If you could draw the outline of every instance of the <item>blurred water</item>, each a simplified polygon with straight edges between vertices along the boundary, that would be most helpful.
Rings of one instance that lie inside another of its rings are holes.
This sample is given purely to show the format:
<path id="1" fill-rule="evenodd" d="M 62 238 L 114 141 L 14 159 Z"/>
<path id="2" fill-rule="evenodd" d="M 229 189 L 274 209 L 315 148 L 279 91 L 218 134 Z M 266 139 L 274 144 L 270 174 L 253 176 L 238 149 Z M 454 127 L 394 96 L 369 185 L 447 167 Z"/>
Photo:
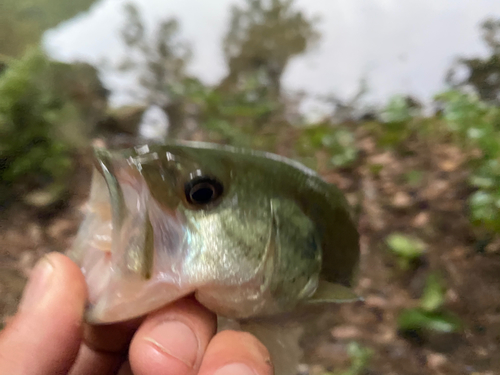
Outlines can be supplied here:
<path id="1" fill-rule="evenodd" d="M 478 24 L 488 16 L 500 17 L 500 1 L 493 0 L 300 0 L 296 3 L 308 14 L 322 17 L 319 26 L 323 36 L 319 45 L 307 55 L 295 59 L 290 65 L 284 76 L 284 87 L 292 90 L 303 89 L 310 93 L 323 95 L 333 93 L 347 99 L 356 92 L 361 78 L 367 77 L 370 88 L 370 102 L 383 103 L 392 95 L 398 93 L 411 93 L 426 101 L 443 88 L 444 74 L 457 56 L 484 55 L 485 49 L 480 39 Z M 182 33 L 193 45 L 194 57 L 189 70 L 208 83 L 215 83 L 227 72 L 221 51 L 221 40 L 228 26 L 230 5 L 237 2 L 232 0 L 207 1 L 203 0 L 164 1 L 158 0 L 135 0 L 148 24 L 153 27 L 160 19 L 173 16 L 180 20 Z M 65 61 L 84 60 L 98 63 L 105 59 L 115 60 L 124 53 L 118 33 L 124 19 L 123 6 L 126 0 L 105 0 L 96 4 L 88 13 L 66 23 L 46 34 L 45 42 L 52 55 Z M 125 89 L 130 86 L 131 78 L 113 74 L 104 74 L 105 81 L 113 91 L 112 104 L 125 104 L 130 98 Z M 308 108 L 313 109 L 319 104 L 309 101 Z"/>

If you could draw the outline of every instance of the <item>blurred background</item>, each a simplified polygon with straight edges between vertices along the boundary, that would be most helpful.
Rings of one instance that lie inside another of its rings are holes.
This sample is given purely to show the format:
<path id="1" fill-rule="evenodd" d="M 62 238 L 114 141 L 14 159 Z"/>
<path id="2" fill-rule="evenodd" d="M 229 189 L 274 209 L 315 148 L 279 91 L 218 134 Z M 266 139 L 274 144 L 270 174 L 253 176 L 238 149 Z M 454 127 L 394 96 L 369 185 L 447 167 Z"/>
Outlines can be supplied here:
<path id="1" fill-rule="evenodd" d="M 306 356 L 297 373 L 314 375 L 413 374 L 461 374 L 492 375 L 500 373 L 500 93 L 500 3 L 496 0 L 255 0 L 181 1 L 137 0 L 0 0 L 0 328 L 14 312 L 30 268 L 46 252 L 67 250 L 81 221 L 81 208 L 87 198 L 92 162 L 89 144 L 99 138 L 114 146 L 169 139 L 202 140 L 270 151 L 299 160 L 342 189 L 355 210 L 361 235 L 362 258 L 358 292 L 366 298 L 364 303 L 346 305 L 320 319 L 317 331 L 306 332 L 300 340 Z"/>

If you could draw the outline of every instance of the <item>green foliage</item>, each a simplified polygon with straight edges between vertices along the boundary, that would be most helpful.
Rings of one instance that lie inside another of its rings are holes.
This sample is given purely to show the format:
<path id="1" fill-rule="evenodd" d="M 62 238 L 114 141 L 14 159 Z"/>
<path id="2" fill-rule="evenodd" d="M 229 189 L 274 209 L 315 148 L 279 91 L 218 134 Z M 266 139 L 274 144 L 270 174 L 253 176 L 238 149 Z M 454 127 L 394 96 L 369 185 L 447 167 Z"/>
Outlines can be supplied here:
<path id="1" fill-rule="evenodd" d="M 469 166 L 471 166 L 470 183 L 477 190 L 469 197 L 470 217 L 472 222 L 493 232 L 500 233 L 500 170 L 500 108 L 484 101 L 476 94 L 452 90 L 436 96 L 436 100 L 442 105 L 442 119 L 436 118 L 419 118 L 419 106 L 407 98 L 400 96 L 393 98 L 383 112 L 382 117 L 385 122 L 381 123 L 370 123 L 365 125 L 375 136 L 381 146 L 396 150 L 413 134 L 417 134 L 426 142 L 434 142 L 439 135 L 446 134 L 458 145 L 471 155 Z M 421 171 L 410 171 L 404 175 L 406 182 L 415 187 L 419 185 L 423 176 Z M 409 261 L 402 261 L 403 267 L 408 267 Z M 371 166 L 376 175 L 378 166 Z"/>
<path id="2" fill-rule="evenodd" d="M 354 136 L 350 130 L 342 126 L 329 124 L 319 124 L 321 125 L 308 126 L 302 130 L 295 147 L 299 155 L 303 157 L 313 156 L 316 151 L 322 150 L 327 152 L 330 157 L 330 165 L 333 167 L 346 167 L 350 166 L 356 161 L 358 154 L 358 150 L 355 141 Z"/>
<path id="3" fill-rule="evenodd" d="M 195 96 L 201 112 L 201 126 L 209 132 L 208 137 L 213 141 L 221 142 L 240 147 L 251 147 L 269 150 L 274 147 L 275 136 L 267 131 L 273 124 L 271 117 L 274 112 L 279 108 L 279 104 L 259 95 L 258 90 L 255 85 L 251 85 L 252 81 L 248 81 L 246 86 L 243 90 L 230 94 L 222 90 L 200 87 Z"/>
<path id="4" fill-rule="evenodd" d="M 471 196 L 469 200 L 472 221 L 478 225 L 481 225 L 497 233 L 500 233 L 500 160 L 498 156 L 497 158 L 484 160 L 473 173 L 470 179 L 473 186 L 478 189 Z"/>
<path id="5" fill-rule="evenodd" d="M 444 118 L 450 132 L 456 136 L 458 141 L 465 147 L 479 147 L 483 153 L 483 157 L 486 159 L 498 156 L 500 153 L 500 145 L 496 141 L 498 137 L 498 132 L 500 128 L 500 109 L 494 106 L 489 105 L 479 99 L 478 95 L 464 93 L 457 91 L 449 91 L 435 97 L 444 104 Z"/>
<path id="6" fill-rule="evenodd" d="M 71 151 L 76 145 L 81 145 L 88 131 L 83 125 L 82 116 L 84 105 L 80 105 L 73 100 L 64 85 L 71 82 L 61 79 L 67 71 L 64 64 L 52 63 L 39 50 L 29 50 L 22 59 L 12 61 L 0 77 L 0 182 L 3 191 L 22 186 L 29 189 L 52 185 L 67 186 L 67 178 L 72 166 Z M 50 191 L 61 192 L 65 189 L 52 187 Z"/>
<path id="7" fill-rule="evenodd" d="M 170 101 L 184 94 L 184 88 L 183 81 L 186 76 L 186 65 L 190 58 L 191 52 L 189 45 L 179 37 L 179 22 L 174 18 L 162 20 L 150 39 L 146 27 L 137 6 L 129 2 L 125 7 L 126 16 L 127 20 L 121 31 L 122 38 L 129 50 L 126 59 L 120 67 L 124 70 L 136 70 L 139 75 L 139 85 L 146 90 L 146 100 L 151 104 L 155 104 L 164 107 Z"/>
<path id="8" fill-rule="evenodd" d="M 485 58 L 460 59 L 459 65 L 467 68 L 468 74 L 463 81 L 457 82 L 453 76 L 453 68 L 450 73 L 449 81 L 456 88 L 470 87 L 474 89 L 475 94 L 468 93 L 456 90 L 446 92 L 436 97 L 440 101 L 444 104 L 444 118 L 448 126 L 448 130 L 452 133 L 458 143 L 467 150 L 476 149 L 480 150 L 480 156 L 474 158 L 471 162 L 472 172 L 470 178 L 470 184 L 477 189 L 469 198 L 470 213 L 472 222 L 492 232 L 500 233 L 500 167 L 500 106 L 500 47 L 500 20 L 488 19 L 482 24 L 483 38 L 490 50 L 491 55 Z"/>
<path id="9" fill-rule="evenodd" d="M 412 122 L 414 113 L 411 108 L 407 99 L 403 96 L 396 96 L 391 99 L 386 107 L 382 111 L 381 116 L 382 122 L 373 122 L 365 125 L 376 137 L 379 146 L 391 149 L 397 149 L 400 144 L 406 139 L 408 138 L 412 130 Z"/>
<path id="10" fill-rule="evenodd" d="M 449 130 L 460 144 L 467 149 L 480 149 L 481 155 L 472 160 L 471 165 L 473 169 L 470 178 L 470 182 L 477 190 L 471 196 L 469 200 L 472 221 L 478 225 L 481 225 L 494 232 L 500 232 L 500 192 L 498 188 L 500 181 L 500 108 L 487 104 L 479 99 L 477 95 L 464 93 L 456 91 L 450 91 L 438 96 L 437 99 L 442 101 L 444 105 L 444 117 Z"/>
<path id="11" fill-rule="evenodd" d="M 496 105 L 500 105 L 500 19 L 495 19 L 491 18 L 485 20 L 481 26 L 484 41 L 490 52 L 489 56 L 472 58 L 460 58 L 455 66 L 451 68 L 448 74 L 447 81 L 455 88 L 472 88 L 482 100 L 488 103 Z M 456 78 L 456 73 L 457 68 L 465 68 L 466 72 L 466 77 L 460 80 Z"/>
<path id="12" fill-rule="evenodd" d="M 44 31 L 54 27 L 63 21 L 71 18 L 84 11 L 88 10 L 95 0 L 77 0 L 73 1 L 57 0 L 2 0 L 0 4 L 0 55 L 4 55 L 16 57 L 21 57 L 25 52 L 27 47 L 38 44 Z"/>
<path id="13" fill-rule="evenodd" d="M 284 115 L 282 100 L 279 87 L 282 74 L 290 59 L 306 50 L 318 36 L 311 21 L 300 11 L 295 9 L 293 0 L 248 0 L 241 6 L 234 6 L 230 28 L 224 40 L 224 51 L 228 62 L 229 74 L 218 87 L 206 87 L 198 80 L 187 75 L 186 66 L 191 55 L 189 45 L 179 37 L 179 25 L 174 18 L 162 20 L 156 30 L 150 33 L 137 7 L 130 3 L 125 8 L 127 20 L 122 30 L 122 39 L 128 48 L 127 59 L 121 63 L 121 70 L 136 72 L 139 77 L 138 84 L 142 90 L 138 98 L 147 105 L 156 104 L 165 112 L 169 122 L 168 138 L 189 138 L 195 127 L 186 128 L 194 124 L 208 134 L 208 140 L 240 146 L 272 150 L 280 130 L 289 125 Z M 343 148 L 331 157 L 335 165 L 347 164 L 353 157 L 352 153 L 343 153 L 346 143 L 353 143 L 351 135 L 345 132 L 339 134 L 330 148 Z"/>
<path id="14" fill-rule="evenodd" d="M 241 82 L 249 78 L 257 78 L 261 86 L 267 89 L 269 95 L 276 97 L 280 95 L 280 79 L 291 58 L 301 54 L 317 40 L 319 35 L 314 26 L 314 19 L 309 19 L 300 11 L 294 8 L 294 0 L 246 0 L 242 6 L 233 6 L 229 30 L 224 39 L 224 51 L 229 67 L 229 73 L 221 86 L 228 87 L 239 86 Z"/>
<path id="15" fill-rule="evenodd" d="M 207 131 L 209 140 L 245 147 L 250 147 L 272 151 L 281 131 L 290 126 L 284 114 L 284 106 L 280 88 L 282 75 L 291 58 L 302 53 L 315 42 L 318 35 L 314 27 L 312 19 L 308 19 L 300 10 L 295 9 L 294 0 L 245 0 L 243 4 L 233 7 L 229 29 L 224 39 L 224 52 L 228 65 L 229 73 L 216 88 L 202 88 L 202 100 L 197 101 L 201 119 L 200 126 Z M 335 163 L 344 163 L 345 156 L 340 154 L 335 159 Z M 336 142 L 350 142 L 348 134 Z"/>
<path id="16" fill-rule="evenodd" d="M 445 293 L 446 291 L 444 287 L 441 279 L 435 274 L 430 274 L 427 278 L 426 283 L 423 294 L 420 301 L 422 309 L 429 312 L 433 312 L 441 308 L 444 302 L 445 298 Z"/>
<path id="17" fill-rule="evenodd" d="M 435 274 L 431 273 L 427 278 L 425 287 L 422 295 L 420 299 L 420 306 L 416 308 L 406 309 L 401 312 L 398 318 L 398 326 L 401 331 L 432 332 L 444 333 L 457 332 L 461 327 L 461 322 L 456 316 L 443 309 L 446 290 L 441 279 Z"/>
<path id="18" fill-rule="evenodd" d="M 430 312 L 418 308 L 414 309 L 406 309 L 401 312 L 398 318 L 398 326 L 401 331 L 415 331 L 419 332 L 426 331 L 432 331 L 440 333 L 446 333 L 457 332 L 460 328 L 460 321 L 456 316 L 446 312 Z"/>
<path id="19" fill-rule="evenodd" d="M 398 258 L 401 269 L 406 270 L 410 269 L 412 263 L 423 255 L 425 251 L 425 245 L 420 239 L 412 237 L 399 233 L 393 233 L 386 238 L 386 243 L 390 251 L 395 254 Z"/>
<path id="20" fill-rule="evenodd" d="M 379 146 L 384 148 L 393 150 L 403 154 L 406 151 L 404 147 L 406 141 L 414 134 L 424 136 L 427 130 L 428 125 L 425 118 L 421 116 L 421 105 L 417 100 L 410 96 L 397 95 L 390 99 L 386 107 L 382 110 L 380 115 L 381 121 L 365 123 L 363 126 L 372 133 L 375 137 Z"/>
<path id="21" fill-rule="evenodd" d="M 186 91 L 189 87 L 189 80 L 186 73 L 186 68 L 191 56 L 190 45 L 180 38 L 179 24 L 175 18 L 169 18 L 161 21 L 158 27 L 154 32 L 152 37 L 149 36 L 146 26 L 136 5 L 129 3 L 125 5 L 126 22 L 121 31 L 122 38 L 128 49 L 126 58 L 120 65 L 121 71 L 134 71 L 138 77 L 138 86 L 142 89 L 142 93 L 135 92 L 139 97 L 138 99 L 148 105 L 157 105 L 164 111 L 169 120 L 169 136 L 176 139 L 185 126 L 186 99 L 189 95 Z"/>
<path id="22" fill-rule="evenodd" d="M 399 95 L 392 98 L 391 99 L 382 114 L 382 117 L 385 122 L 392 123 L 404 123 L 408 122 L 413 118 L 415 114 L 409 104 L 407 100 L 404 96 Z"/>

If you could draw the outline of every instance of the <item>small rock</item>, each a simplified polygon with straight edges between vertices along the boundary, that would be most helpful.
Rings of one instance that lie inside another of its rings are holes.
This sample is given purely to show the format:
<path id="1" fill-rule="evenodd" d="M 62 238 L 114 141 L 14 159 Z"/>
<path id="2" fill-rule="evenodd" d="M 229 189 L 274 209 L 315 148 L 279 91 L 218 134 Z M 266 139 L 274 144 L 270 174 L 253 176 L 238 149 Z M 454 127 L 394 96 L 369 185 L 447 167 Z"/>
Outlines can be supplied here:
<path id="1" fill-rule="evenodd" d="M 309 371 L 309 375 L 323 375 L 326 371 L 324 367 L 316 364 L 317 365 L 314 365 L 310 366 Z"/>
<path id="2" fill-rule="evenodd" d="M 450 181 L 444 180 L 436 180 L 431 183 L 428 186 L 422 193 L 422 196 L 429 200 L 432 200 L 440 198 L 443 194 L 449 191 L 450 191 Z"/>
<path id="3" fill-rule="evenodd" d="M 413 220 L 413 226 L 418 227 L 423 227 L 429 223 L 430 217 L 429 213 L 427 212 L 419 212 L 421 213 L 417 214 Z"/>
<path id="4" fill-rule="evenodd" d="M 309 373 L 309 366 L 306 364 L 299 364 L 297 368 L 297 375 L 308 375 Z"/>
<path id="5" fill-rule="evenodd" d="M 483 347 L 479 347 L 475 349 L 475 352 L 478 356 L 483 357 L 488 357 L 489 353 L 487 349 Z"/>
<path id="6" fill-rule="evenodd" d="M 367 289 L 371 287 L 372 283 L 372 280 L 368 278 L 365 277 L 365 278 L 360 279 L 358 283 L 359 287 L 363 289 Z"/>
<path id="7" fill-rule="evenodd" d="M 394 158 L 391 152 L 389 151 L 376 155 L 374 155 L 369 158 L 369 162 L 372 164 L 389 165 L 393 165 L 394 163 Z"/>
<path id="8" fill-rule="evenodd" d="M 500 240 L 498 239 L 496 239 L 488 244 L 485 249 L 486 253 L 491 254 L 496 254 L 500 252 Z"/>
<path id="9" fill-rule="evenodd" d="M 430 368 L 434 370 L 436 370 L 446 364 L 447 360 L 446 356 L 442 354 L 436 353 L 430 353 L 428 354 L 427 355 L 427 362 Z"/>
<path id="10" fill-rule="evenodd" d="M 376 149 L 376 143 L 373 138 L 368 137 L 364 137 L 364 138 L 360 140 L 358 144 L 360 148 L 361 149 L 370 154 L 372 154 Z"/>
<path id="11" fill-rule="evenodd" d="M 395 329 L 391 327 L 387 326 L 382 326 L 379 331 L 375 338 L 376 341 L 381 344 L 389 344 L 395 341 L 397 337 L 397 334 Z"/>
<path id="12" fill-rule="evenodd" d="M 401 191 L 398 191 L 395 195 L 392 202 L 394 206 L 399 208 L 403 208 L 407 207 L 411 205 L 411 199 L 410 195 L 405 192 Z"/>
<path id="13" fill-rule="evenodd" d="M 447 301 L 453 303 L 458 301 L 459 300 L 459 296 L 456 290 L 452 289 L 448 289 L 445 296 Z"/>
<path id="14" fill-rule="evenodd" d="M 374 295 L 370 295 L 365 298 L 365 305 L 371 307 L 383 308 L 387 306 L 387 302 L 388 303 L 386 299 L 380 296 Z"/>
<path id="15" fill-rule="evenodd" d="M 459 159 L 455 160 L 447 159 L 449 160 L 444 160 L 439 163 L 439 168 L 443 171 L 447 172 L 451 172 L 457 170 L 460 166 L 462 164 L 462 160 Z"/>
<path id="16" fill-rule="evenodd" d="M 317 361 L 318 358 L 320 361 L 325 360 L 330 360 L 334 359 L 336 364 L 349 364 L 349 356 L 346 350 L 345 343 L 338 343 L 323 343 L 319 345 L 314 352 L 314 357 Z"/>
<path id="17" fill-rule="evenodd" d="M 343 325 L 345 326 L 339 326 L 334 328 L 331 332 L 332 336 L 337 339 L 343 340 L 348 339 L 353 339 L 361 336 L 361 332 L 360 331 L 357 327 L 353 326 Z"/>

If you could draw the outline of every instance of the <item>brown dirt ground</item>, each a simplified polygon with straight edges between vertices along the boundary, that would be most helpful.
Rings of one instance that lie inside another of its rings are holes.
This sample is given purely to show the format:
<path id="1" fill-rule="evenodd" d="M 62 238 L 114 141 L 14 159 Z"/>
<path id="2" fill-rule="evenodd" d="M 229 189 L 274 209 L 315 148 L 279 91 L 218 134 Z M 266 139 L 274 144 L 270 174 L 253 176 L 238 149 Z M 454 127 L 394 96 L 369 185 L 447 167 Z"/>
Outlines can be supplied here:
<path id="1" fill-rule="evenodd" d="M 482 251 L 477 251 L 477 236 L 467 219 L 467 200 L 470 190 L 466 182 L 468 172 L 465 166 L 467 158 L 460 150 L 445 141 L 438 144 L 429 144 L 417 139 L 409 139 L 403 146 L 404 152 L 386 151 L 377 147 L 371 135 L 358 131 L 358 141 L 362 152 L 355 167 L 335 172 L 320 163 L 320 171 L 325 179 L 338 185 L 347 195 L 352 204 L 359 209 L 362 257 L 358 292 L 366 298 L 364 302 L 340 306 L 337 312 L 326 314 L 319 319 L 316 329 L 306 332 L 302 340 L 308 362 L 315 363 L 302 369 L 312 375 L 348 368 L 349 360 L 346 349 L 349 342 L 356 341 L 373 350 L 373 357 L 363 373 L 373 375 L 462 374 L 487 375 L 500 374 L 500 255 L 494 243 Z M 26 277 L 36 260 L 49 251 L 63 251 L 69 247 L 80 222 L 80 207 L 85 202 L 90 176 L 89 160 L 82 158 L 75 171 L 72 193 L 64 206 L 42 212 L 17 203 L 1 214 L 0 229 L 0 325 L 15 312 Z M 447 290 L 445 307 L 460 317 L 464 328 L 460 333 L 402 337 L 397 328 L 397 316 L 402 309 L 417 306 L 426 277 L 430 271 L 438 271 L 446 282 Z M 425 241 L 427 250 L 419 266 L 410 272 L 402 272 L 384 245 L 384 237 L 395 231 L 415 235 Z M 410 185 L 403 176 L 410 170 L 423 171 L 423 179 L 416 185 Z M 317 158 L 321 162 L 326 157 L 319 152 Z"/>

